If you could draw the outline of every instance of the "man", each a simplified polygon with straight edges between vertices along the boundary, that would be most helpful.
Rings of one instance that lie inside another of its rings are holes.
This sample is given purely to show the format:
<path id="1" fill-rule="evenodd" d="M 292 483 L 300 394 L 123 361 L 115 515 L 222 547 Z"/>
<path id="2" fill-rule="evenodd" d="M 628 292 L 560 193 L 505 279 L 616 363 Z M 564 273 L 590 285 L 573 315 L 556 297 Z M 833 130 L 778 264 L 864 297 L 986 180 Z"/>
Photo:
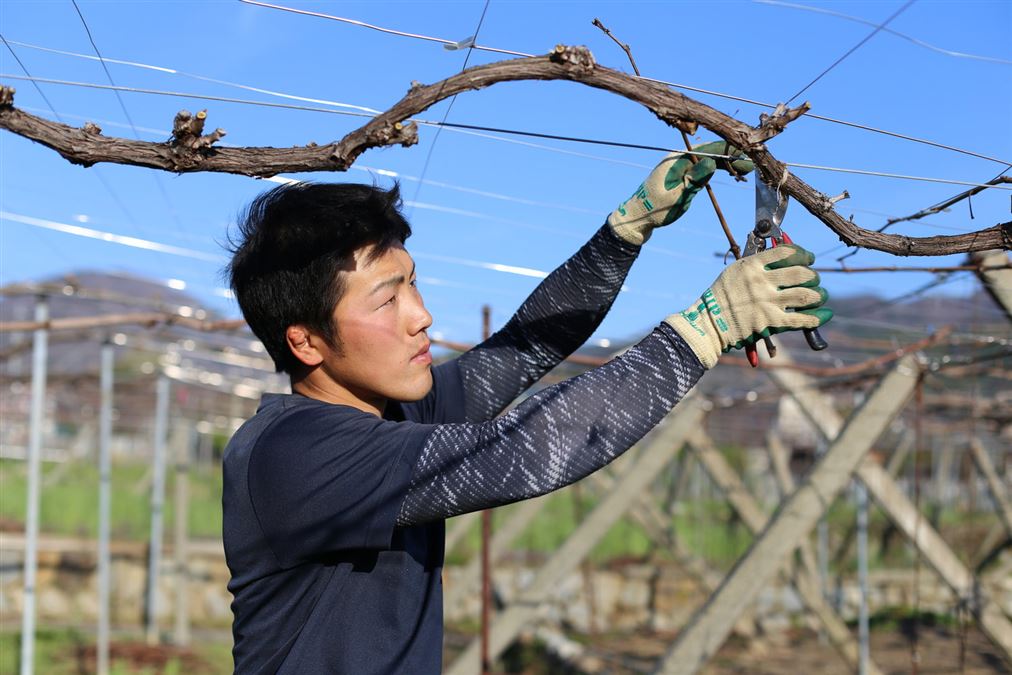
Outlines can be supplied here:
<path id="1" fill-rule="evenodd" d="M 497 419 L 510 402 L 584 342 L 607 313 L 637 255 L 654 228 L 674 222 L 714 172 L 717 160 L 668 156 L 581 250 L 545 279 L 501 331 L 462 356 L 433 368 L 426 331 L 432 322 L 416 286 L 414 263 L 403 245 L 411 230 L 397 210 L 399 193 L 358 185 L 299 184 L 277 188 L 257 198 L 244 216 L 229 273 L 242 313 L 281 371 L 291 374 L 292 395 L 266 395 L 257 413 L 232 437 L 224 456 L 224 541 L 233 594 L 235 670 L 244 673 L 439 673 L 442 647 L 441 573 L 445 518 L 541 495 L 578 480 L 616 458 L 661 420 L 723 352 L 756 340 L 755 336 L 822 325 L 831 317 L 808 251 L 785 245 L 731 264 L 691 308 L 668 317 L 642 341 L 605 365 L 536 393 Z M 718 141 L 698 150 L 737 157 L 737 151 Z M 752 169 L 746 159 L 731 164 L 738 173 Z"/>

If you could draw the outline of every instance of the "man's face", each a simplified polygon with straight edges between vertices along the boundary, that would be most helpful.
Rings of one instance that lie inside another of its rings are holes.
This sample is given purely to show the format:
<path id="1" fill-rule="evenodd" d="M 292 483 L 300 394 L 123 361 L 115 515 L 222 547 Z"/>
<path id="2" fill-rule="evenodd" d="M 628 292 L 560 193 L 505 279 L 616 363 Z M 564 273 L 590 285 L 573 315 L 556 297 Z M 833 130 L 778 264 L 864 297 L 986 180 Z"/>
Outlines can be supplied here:
<path id="1" fill-rule="evenodd" d="M 414 262 L 403 247 L 393 247 L 374 260 L 368 261 L 369 247 L 356 251 L 354 271 L 344 272 L 345 291 L 333 312 L 340 349 L 325 351 L 322 368 L 333 382 L 355 399 L 382 412 L 387 400 L 414 401 L 425 396 L 432 387 L 430 343 L 426 331 L 433 321 L 425 307 L 416 285 Z"/>

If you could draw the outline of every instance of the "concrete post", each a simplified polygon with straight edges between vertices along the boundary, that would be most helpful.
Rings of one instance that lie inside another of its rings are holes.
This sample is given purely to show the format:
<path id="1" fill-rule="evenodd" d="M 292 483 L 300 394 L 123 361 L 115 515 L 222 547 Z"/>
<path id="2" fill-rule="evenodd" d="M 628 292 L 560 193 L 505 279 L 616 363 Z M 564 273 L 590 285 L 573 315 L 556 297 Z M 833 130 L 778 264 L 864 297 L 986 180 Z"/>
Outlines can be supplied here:
<path id="1" fill-rule="evenodd" d="M 27 500 L 26 509 L 23 601 L 20 670 L 21 675 L 31 675 L 34 671 L 35 605 L 37 570 L 37 558 L 41 488 L 42 427 L 44 423 L 48 334 L 46 328 L 35 330 L 33 336 L 31 398 L 29 440 L 26 456 L 27 464 Z M 46 322 L 49 317 L 47 297 L 38 296 L 35 309 L 35 322 Z"/>
<path id="2" fill-rule="evenodd" d="M 99 432 L 99 502 L 98 525 L 98 624 L 96 650 L 97 675 L 107 675 L 109 671 L 110 619 L 110 565 L 111 459 L 111 440 L 113 405 L 113 379 L 114 349 L 111 343 L 106 342 L 102 345 L 100 360 L 100 409 Z"/>
<path id="3" fill-rule="evenodd" d="M 860 483 L 855 486 L 857 531 L 857 551 L 860 598 L 858 624 L 860 653 L 858 665 L 858 675 L 869 675 L 870 655 L 870 648 L 868 594 L 868 497 L 866 487 Z"/>
<path id="4" fill-rule="evenodd" d="M 176 578 L 174 642 L 177 646 L 187 646 L 190 641 L 190 628 L 188 606 L 188 503 L 189 495 L 188 482 L 193 435 L 189 421 L 181 420 L 174 434 L 175 466 L 174 507 L 174 555 Z"/>
<path id="5" fill-rule="evenodd" d="M 858 468 L 857 476 L 868 488 L 869 493 L 880 507 L 897 525 L 921 553 L 923 557 L 957 596 L 966 603 L 984 632 L 1003 652 L 1008 662 L 1012 666 L 1012 625 L 1002 611 L 986 594 L 983 588 L 936 531 L 917 510 L 915 505 L 908 499 L 880 465 L 872 461 L 865 461 Z"/>
<path id="6" fill-rule="evenodd" d="M 156 383 L 156 400 L 152 471 L 151 500 L 151 520 L 149 548 L 147 601 L 145 607 L 145 620 L 146 640 L 149 645 L 157 645 L 160 641 L 158 630 L 158 590 L 162 552 L 163 524 L 163 513 L 165 497 L 165 484 L 166 444 L 169 404 L 170 383 L 168 378 L 161 374 Z"/>

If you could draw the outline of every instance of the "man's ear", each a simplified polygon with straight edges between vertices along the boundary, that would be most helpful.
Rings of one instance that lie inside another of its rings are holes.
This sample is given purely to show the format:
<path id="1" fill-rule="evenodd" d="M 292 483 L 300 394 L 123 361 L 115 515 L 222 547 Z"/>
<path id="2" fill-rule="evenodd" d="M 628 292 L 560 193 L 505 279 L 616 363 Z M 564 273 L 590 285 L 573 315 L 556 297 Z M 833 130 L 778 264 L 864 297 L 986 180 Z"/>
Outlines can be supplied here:
<path id="1" fill-rule="evenodd" d="M 323 361 L 324 355 L 319 347 L 323 344 L 322 336 L 317 335 L 302 325 L 292 325 L 286 329 L 286 342 L 293 355 L 303 364 L 310 367 L 315 367 Z"/>

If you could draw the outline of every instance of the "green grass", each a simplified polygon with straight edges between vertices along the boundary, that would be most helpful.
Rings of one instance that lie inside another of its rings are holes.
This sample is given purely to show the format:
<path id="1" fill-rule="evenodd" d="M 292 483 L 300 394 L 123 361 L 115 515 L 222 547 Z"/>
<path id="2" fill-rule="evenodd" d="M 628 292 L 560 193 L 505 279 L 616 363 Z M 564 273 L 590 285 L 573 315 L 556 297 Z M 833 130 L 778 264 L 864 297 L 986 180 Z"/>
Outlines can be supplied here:
<path id="1" fill-rule="evenodd" d="M 672 518 L 674 534 L 687 551 L 700 557 L 720 571 L 727 571 L 749 548 L 754 539 L 726 501 L 713 499 L 683 502 Z M 511 547 L 512 551 L 550 554 L 555 551 L 577 527 L 572 489 L 565 489 L 550 496 L 541 512 Z M 626 516 L 618 520 L 595 547 L 590 556 L 592 562 L 600 564 L 621 559 L 643 559 L 653 554 L 667 555 L 636 522 Z M 888 540 L 888 549 L 882 550 L 883 533 L 892 527 L 887 517 L 874 504 L 869 511 L 869 565 L 872 569 L 913 567 L 916 558 L 905 536 L 896 530 Z M 974 544 L 995 521 L 994 513 L 969 513 L 950 509 L 942 512 L 939 519 L 941 533 L 965 564 L 976 549 Z M 838 565 L 834 560 L 845 534 L 855 521 L 856 512 L 853 503 L 839 498 L 827 512 L 830 537 L 830 571 L 834 574 L 850 574 L 856 570 L 856 540 L 852 535 L 846 553 Z M 476 523 L 459 545 L 447 553 L 447 564 L 460 564 L 476 554 L 480 546 L 480 526 Z M 494 510 L 494 524 L 508 520 L 516 504 Z M 597 501 L 584 496 L 582 512 L 588 514 Z M 926 499 L 923 505 L 925 523 L 929 522 L 929 506 Z"/>
<path id="2" fill-rule="evenodd" d="M 40 526 L 42 533 L 88 537 L 97 536 L 97 525 L 99 477 L 97 467 L 90 463 L 78 462 L 71 465 L 44 463 L 43 468 L 43 487 L 40 502 Z M 147 465 L 117 463 L 112 470 L 111 526 L 113 539 L 146 540 L 150 529 L 150 478 Z M 189 476 L 189 494 L 188 531 L 192 537 L 221 537 L 221 469 L 217 467 L 191 465 Z M 6 521 L 24 522 L 25 517 L 27 485 L 24 462 L 0 459 L 0 518 Z M 163 510 L 165 532 L 171 532 L 175 522 L 174 501 L 174 471 L 169 467 L 166 484 L 166 502 Z"/>
<path id="3" fill-rule="evenodd" d="M 190 675 L 230 672 L 232 668 L 231 645 L 212 643 L 195 645 L 187 657 L 175 656 L 170 651 L 162 666 L 149 665 L 143 666 L 117 655 L 123 651 L 119 646 L 142 645 L 142 639 L 129 642 L 117 642 L 112 645 L 111 675 L 179 675 L 184 672 Z M 48 630 L 40 629 L 36 633 L 34 662 L 36 672 L 48 675 L 77 675 L 94 671 L 94 641 L 82 632 L 71 629 Z M 20 632 L 1 632 L 0 637 L 0 674 L 18 673 L 20 660 Z"/>
<path id="4" fill-rule="evenodd" d="M 81 462 L 70 465 L 44 464 L 41 506 L 41 530 L 47 534 L 92 537 L 97 534 L 98 472 L 94 464 Z M 683 502 L 671 520 L 674 533 L 685 548 L 721 570 L 727 570 L 747 549 L 753 539 L 726 501 L 712 499 Z M 142 464 L 118 463 L 113 467 L 112 534 L 115 539 L 146 541 L 150 525 L 150 478 L 148 466 Z M 551 495 L 539 516 L 513 544 L 512 550 L 550 555 L 576 529 L 578 508 L 572 487 Z M 200 538 L 221 537 L 221 466 L 193 465 L 190 471 L 188 525 L 190 536 Z M 591 561 L 598 564 L 621 559 L 643 559 L 654 553 L 667 556 L 634 520 L 624 516 L 615 523 L 592 551 Z M 963 559 L 976 550 L 974 544 L 994 521 L 992 513 L 968 513 L 948 509 L 938 516 L 943 535 Z M 908 567 L 915 561 L 903 535 L 895 532 L 886 551 L 881 550 L 882 533 L 889 527 L 886 517 L 874 506 L 869 515 L 870 567 Z M 26 485 L 23 462 L 0 459 L 0 519 L 10 524 L 24 522 Z M 828 511 L 831 555 L 835 554 L 856 515 L 852 502 L 838 499 Z M 459 564 L 477 552 L 481 541 L 477 523 L 460 545 L 447 553 L 448 564 Z M 170 465 L 167 478 L 164 532 L 171 533 L 174 525 L 173 483 L 175 474 Z M 853 572 L 855 545 L 853 539 L 840 566 L 831 565 L 834 573 Z M 585 517 L 599 501 L 584 488 L 579 510 Z M 495 509 L 494 523 L 504 522 L 518 505 Z M 731 461 L 740 460 L 732 450 L 728 452 Z M 930 509 L 925 499 L 925 523 Z"/>
<path id="5" fill-rule="evenodd" d="M 752 539 L 743 526 L 731 517 L 731 509 L 726 503 L 713 501 L 687 504 L 683 512 L 675 515 L 673 519 L 676 537 L 682 541 L 686 549 L 722 566 L 728 566 L 746 550 Z M 570 488 L 549 496 L 543 509 L 511 547 L 512 551 L 549 554 L 555 551 L 577 527 L 575 499 Z M 628 518 L 620 518 L 593 549 L 589 559 L 595 563 L 603 563 L 620 559 L 642 559 L 655 552 L 656 544 L 639 524 Z M 477 552 L 480 546 L 480 524 L 475 524 L 461 543 L 448 553 L 447 560 L 448 564 L 459 564 Z M 493 526 L 509 518 L 516 505 L 511 505 L 494 510 Z M 596 504 L 597 500 L 584 496 L 581 509 L 585 517 Z M 452 527 L 452 519 L 447 526 Z"/>

